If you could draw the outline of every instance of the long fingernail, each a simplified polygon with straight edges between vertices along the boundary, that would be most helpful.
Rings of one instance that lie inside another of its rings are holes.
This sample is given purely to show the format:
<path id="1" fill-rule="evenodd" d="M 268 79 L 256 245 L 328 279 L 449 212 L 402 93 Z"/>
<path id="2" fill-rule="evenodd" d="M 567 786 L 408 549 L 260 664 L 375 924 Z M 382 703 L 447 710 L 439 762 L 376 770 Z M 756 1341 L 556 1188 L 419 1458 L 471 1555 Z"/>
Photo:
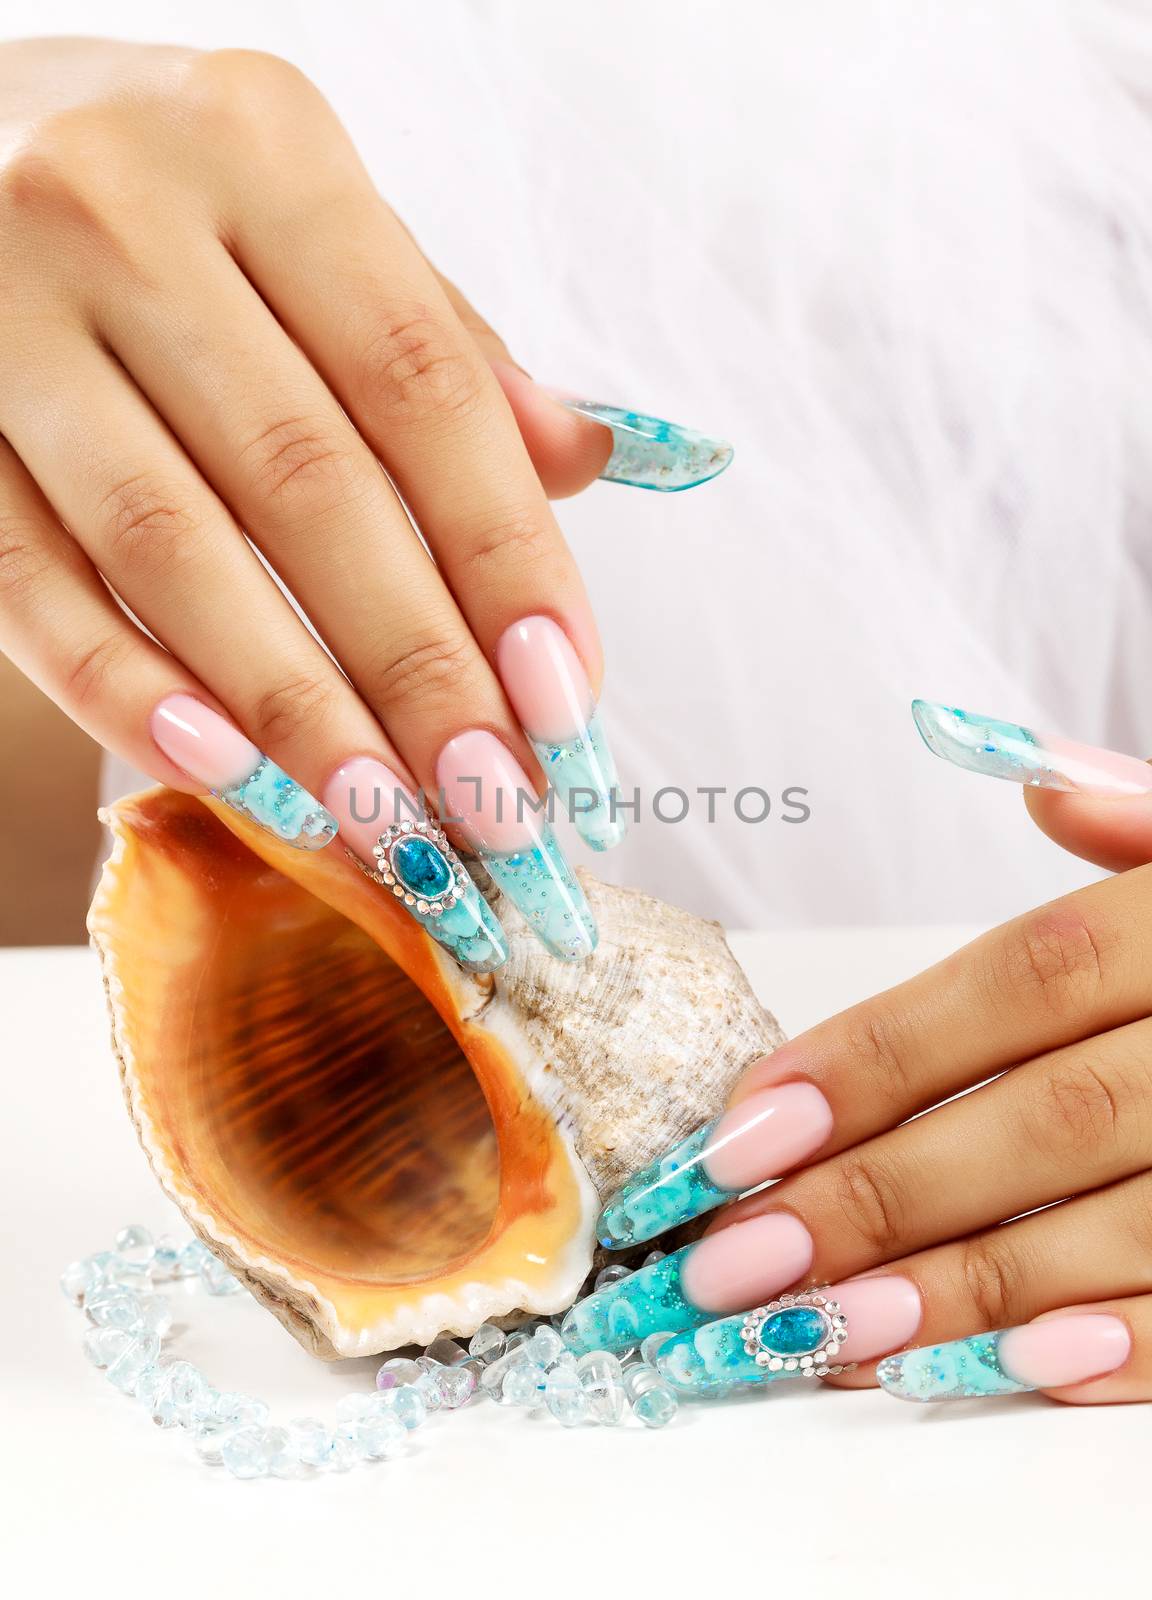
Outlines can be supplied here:
<path id="1" fill-rule="evenodd" d="M 610 429 L 613 437 L 613 452 L 600 476 L 602 480 L 666 492 L 684 490 L 706 482 L 723 472 L 733 459 L 733 446 L 665 420 L 633 411 L 549 390 L 550 396 L 575 414 L 582 415 Z"/>
<path id="2" fill-rule="evenodd" d="M 1028 785 L 1109 798 L 1121 798 L 1152 793 L 1152 766 L 1136 758 L 943 705 L 918 699 L 912 702 L 912 715 L 922 738 L 933 753 L 967 770 Z"/>
<path id="3" fill-rule="evenodd" d="M 618 1249 L 635 1245 L 730 1201 L 732 1197 L 783 1173 L 824 1145 L 832 1129 L 832 1113 L 826 1099 L 813 1084 L 794 1081 L 758 1092 L 702 1127 L 635 1174 L 606 1202 L 597 1223 L 597 1236 L 603 1248 Z"/>
<path id="4" fill-rule="evenodd" d="M 580 836 L 593 848 L 602 852 L 622 842 L 627 828 L 618 808 L 618 778 L 614 762 L 598 716 L 587 675 L 567 635 L 551 618 L 534 615 L 508 627 L 497 645 L 496 656 L 500 678 L 550 784 L 566 806 Z"/>
<path id="5" fill-rule="evenodd" d="M 363 869 L 406 907 L 416 921 L 468 971 L 493 972 L 507 960 L 508 948 L 501 925 L 438 825 L 423 812 L 411 794 L 382 762 L 370 757 L 358 757 L 342 765 L 328 781 L 323 798 L 338 820 L 342 839 Z"/>
<path id="6" fill-rule="evenodd" d="M 881 1387 L 897 1398 L 921 1402 L 997 1396 L 1070 1385 L 1111 1373 L 1124 1364 L 1131 1352 L 1131 1336 L 1124 1322 L 1109 1314 L 1087 1313 L 1048 1318 L 1037 1322 L 936 1345 L 922 1347 L 886 1358 L 876 1369 Z"/>
<path id="7" fill-rule="evenodd" d="M 312 795 L 261 752 L 239 730 L 211 709 L 187 694 L 173 694 L 159 703 L 151 715 L 151 734 L 158 747 L 180 769 L 207 788 L 224 803 L 290 845 L 314 851 L 328 844 L 337 833 L 337 819 Z"/>
<path id="8" fill-rule="evenodd" d="M 806 1274 L 814 1252 L 811 1236 L 799 1219 L 782 1211 L 737 1222 L 637 1271 L 576 1303 L 566 1316 L 561 1331 L 568 1345 L 579 1354 L 599 1348 L 616 1351 L 632 1347 L 656 1332 L 673 1333 L 702 1325 L 716 1317 L 768 1298 Z"/>
<path id="9" fill-rule="evenodd" d="M 445 817 L 457 820 L 490 874 L 551 954 L 565 960 L 581 960 L 594 952 L 598 937 L 596 925 L 582 890 L 547 819 L 545 802 L 540 801 L 522 768 L 499 739 L 485 730 L 473 729 L 447 743 L 437 762 L 437 779 L 444 797 Z"/>
<path id="10" fill-rule="evenodd" d="M 911 1281 L 896 1276 L 876 1276 L 822 1289 L 783 1295 L 743 1315 L 717 1320 L 667 1341 L 658 1352 L 655 1364 L 662 1374 L 681 1389 L 704 1392 L 783 1379 L 824 1376 L 845 1370 L 845 1366 L 880 1356 L 913 1336 L 921 1318 L 920 1295 Z"/>

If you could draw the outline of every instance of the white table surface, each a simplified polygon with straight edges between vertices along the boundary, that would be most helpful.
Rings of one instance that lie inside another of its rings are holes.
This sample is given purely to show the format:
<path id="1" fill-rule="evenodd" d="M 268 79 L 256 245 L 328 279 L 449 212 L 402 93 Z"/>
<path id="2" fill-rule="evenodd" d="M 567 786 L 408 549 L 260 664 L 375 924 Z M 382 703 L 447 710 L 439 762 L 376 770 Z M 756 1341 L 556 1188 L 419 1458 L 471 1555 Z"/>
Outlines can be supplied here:
<path id="1" fill-rule="evenodd" d="M 915 1409 L 874 1392 L 836 1393 L 806 1385 L 683 1413 L 669 1430 L 570 1430 L 484 1405 L 431 1421 L 406 1459 L 319 1480 L 238 1482 L 197 1462 L 186 1439 L 160 1432 L 86 1364 L 80 1350 L 82 1319 L 61 1297 L 55 1280 L 66 1261 L 105 1246 L 129 1219 L 162 1230 L 175 1217 L 150 1175 L 122 1107 L 93 956 L 83 949 L 0 952 L 0 1045 L 5 1101 L 0 1197 L 5 1223 L 0 1351 L 0 1511 L 4 1580 L 25 1575 L 8 1593 L 143 1596 L 377 1595 L 395 1597 L 566 1595 L 632 1600 L 701 1593 L 778 1594 L 790 1580 L 789 1597 L 1082 1596 L 1088 1585 L 1148 1593 L 1146 1541 L 1152 1490 L 1152 1407 L 1063 1409 L 1034 1396 Z M 737 935 L 732 941 L 759 991 L 790 1033 L 912 972 L 965 940 L 971 929 L 932 928 Z M 250 1299 L 216 1302 L 198 1295 L 177 1348 L 221 1386 L 259 1393 L 280 1417 L 329 1412 L 341 1393 L 370 1386 L 375 1361 L 320 1366 Z"/>

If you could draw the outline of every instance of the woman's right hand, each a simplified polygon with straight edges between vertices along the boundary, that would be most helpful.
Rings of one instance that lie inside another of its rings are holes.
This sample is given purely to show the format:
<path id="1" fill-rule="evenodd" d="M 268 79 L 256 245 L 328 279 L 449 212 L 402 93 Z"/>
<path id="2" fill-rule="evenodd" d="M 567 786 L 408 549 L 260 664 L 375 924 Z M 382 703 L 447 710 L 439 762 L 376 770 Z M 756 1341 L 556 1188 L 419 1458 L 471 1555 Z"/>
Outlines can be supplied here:
<path id="1" fill-rule="evenodd" d="M 595 946 L 592 915 L 546 821 L 533 814 L 545 759 L 587 842 L 604 849 L 619 840 L 611 759 L 594 711 L 602 671 L 595 619 L 544 492 L 573 493 L 597 476 L 677 488 L 726 464 L 725 449 L 634 415 L 549 397 L 513 364 L 499 338 L 429 263 L 378 194 L 329 106 L 301 73 L 272 56 L 53 39 L 0 45 L 0 623 L 3 650 L 102 744 L 173 787 L 210 790 L 297 846 L 322 846 L 339 826 L 345 842 L 464 964 L 487 971 L 504 959 L 503 934 L 443 839 L 383 860 L 373 850 L 389 823 L 413 816 L 397 792 L 443 794 L 459 829 L 555 955 L 579 959 Z M 311 633 L 268 568 L 294 596 L 325 643 Z"/>

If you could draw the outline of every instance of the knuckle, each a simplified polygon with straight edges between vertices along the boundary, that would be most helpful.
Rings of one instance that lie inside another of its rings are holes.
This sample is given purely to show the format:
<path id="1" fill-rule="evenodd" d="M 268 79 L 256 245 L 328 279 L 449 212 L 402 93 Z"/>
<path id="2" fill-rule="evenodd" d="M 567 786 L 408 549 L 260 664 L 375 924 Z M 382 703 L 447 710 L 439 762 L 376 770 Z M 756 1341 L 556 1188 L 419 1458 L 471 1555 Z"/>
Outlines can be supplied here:
<path id="1" fill-rule="evenodd" d="M 320 96 L 306 74 L 288 60 L 271 52 L 241 48 L 225 48 L 201 53 L 194 58 L 186 76 L 202 109 L 222 112 L 230 121 L 238 115 L 264 115 L 268 109 L 283 105 L 298 110 L 301 101 Z"/>
<path id="2" fill-rule="evenodd" d="M 173 486 L 149 474 L 140 474 L 119 480 L 101 498 L 96 513 L 98 536 L 108 554 L 124 565 L 142 566 L 151 571 L 162 569 L 187 550 L 188 544 L 197 529 L 197 520 Z"/>
<path id="3" fill-rule="evenodd" d="M 395 420 L 458 419 L 474 408 L 481 392 L 473 366 L 452 331 L 429 310 L 421 309 L 384 319 L 364 343 L 353 381 L 364 405 Z"/>
<path id="4" fill-rule="evenodd" d="M 62 698 L 66 706 L 77 709 L 83 709 L 115 695 L 115 681 L 133 649 L 133 642 L 121 632 L 107 634 L 82 650 L 71 663 L 63 684 Z"/>
<path id="5" fill-rule="evenodd" d="M 1041 1066 L 1028 1125 L 1034 1140 L 1046 1154 L 1062 1157 L 1087 1153 L 1115 1143 L 1121 1132 L 1121 1090 L 1109 1081 L 1109 1075 L 1087 1059 L 1054 1062 L 1046 1069 Z"/>
<path id="6" fill-rule="evenodd" d="M 250 716 L 250 736 L 261 750 L 271 750 L 289 743 L 305 742 L 330 725 L 337 710 L 337 690 L 335 686 L 311 675 L 301 675 L 270 688 L 259 697 Z"/>
<path id="7" fill-rule="evenodd" d="M 1017 1309 L 1022 1303 L 1022 1269 L 1000 1232 L 971 1237 L 960 1245 L 959 1270 L 962 1290 L 974 1314 L 975 1325 L 982 1329 L 997 1329 L 1015 1322 Z"/>
<path id="8" fill-rule="evenodd" d="M 836 1201 L 841 1215 L 871 1253 L 885 1259 L 902 1248 L 906 1235 L 907 1204 L 900 1184 L 890 1167 L 873 1156 L 851 1153 L 841 1159 L 836 1181 Z"/>
<path id="9" fill-rule="evenodd" d="M 919 1098 L 915 1090 L 911 1065 L 907 1058 L 908 1040 L 907 1023 L 889 1005 L 873 1000 L 851 1012 L 845 1020 L 844 1059 L 849 1063 L 854 1074 L 861 1074 L 868 1080 L 870 1091 L 887 1106 L 906 1108 Z"/>
<path id="10" fill-rule="evenodd" d="M 1023 920 L 1004 948 L 1004 986 L 1013 997 L 1023 992 L 1041 1009 L 1062 1020 L 1081 1014 L 1099 995 L 1105 983 L 1105 941 L 1080 908 L 1072 902 L 1043 910 Z"/>
<path id="11" fill-rule="evenodd" d="M 512 557 L 519 567 L 535 569 L 552 562 L 556 553 L 555 540 L 539 515 L 525 512 L 508 514 L 496 524 L 488 526 L 476 536 L 469 553 L 468 563 L 481 574 L 495 556 L 502 564 Z"/>
<path id="12" fill-rule="evenodd" d="M 288 417 L 271 423 L 241 452 L 255 493 L 264 503 L 272 505 L 302 499 L 324 508 L 347 500 L 355 474 L 355 454 L 325 423 L 305 417 Z"/>
<path id="13" fill-rule="evenodd" d="M 0 518 L 0 591 L 12 601 L 25 602 L 34 597 L 51 573 L 55 564 L 50 550 L 43 539 L 37 537 L 37 531 L 33 524 L 19 517 Z"/>
<path id="14" fill-rule="evenodd" d="M 461 684 L 474 665 L 472 647 L 468 640 L 433 636 L 402 655 L 387 660 L 369 675 L 372 697 L 377 703 L 388 705 L 414 698 L 434 701 L 446 698 L 457 700 L 461 693 Z"/>

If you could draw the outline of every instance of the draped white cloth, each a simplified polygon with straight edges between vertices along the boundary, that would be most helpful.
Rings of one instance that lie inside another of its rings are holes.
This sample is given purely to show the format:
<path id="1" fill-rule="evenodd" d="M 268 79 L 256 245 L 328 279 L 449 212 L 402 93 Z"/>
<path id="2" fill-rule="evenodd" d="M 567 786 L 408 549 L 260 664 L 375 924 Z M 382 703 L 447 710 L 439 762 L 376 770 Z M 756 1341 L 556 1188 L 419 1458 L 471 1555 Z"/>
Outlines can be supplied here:
<path id="1" fill-rule="evenodd" d="M 1030 828 L 1013 788 L 951 770 L 920 747 L 907 705 L 918 694 L 1144 755 L 1152 745 L 1152 8 L 1106 0 L 823 0 L 633 1 L 431 0 L 410 4 L 198 4 L 104 0 L 98 26 L 123 36 L 258 46 L 288 55 L 320 82 L 349 126 L 384 194 L 535 375 L 560 387 L 655 412 L 732 439 L 737 460 L 722 480 L 676 497 L 600 485 L 559 511 L 588 581 L 608 649 L 605 710 L 626 787 L 641 786 L 646 812 L 626 845 L 594 867 L 738 926 L 996 920 L 1092 877 Z M 711 824 L 701 797 L 679 824 L 655 822 L 646 803 L 659 788 L 725 787 Z M 90 6 L 47 2 L 35 17 L 38 31 L 94 31 Z M 740 822 L 731 792 L 749 786 L 774 798 L 767 821 Z M 807 789 L 808 820 L 782 821 L 781 791 Z"/>

